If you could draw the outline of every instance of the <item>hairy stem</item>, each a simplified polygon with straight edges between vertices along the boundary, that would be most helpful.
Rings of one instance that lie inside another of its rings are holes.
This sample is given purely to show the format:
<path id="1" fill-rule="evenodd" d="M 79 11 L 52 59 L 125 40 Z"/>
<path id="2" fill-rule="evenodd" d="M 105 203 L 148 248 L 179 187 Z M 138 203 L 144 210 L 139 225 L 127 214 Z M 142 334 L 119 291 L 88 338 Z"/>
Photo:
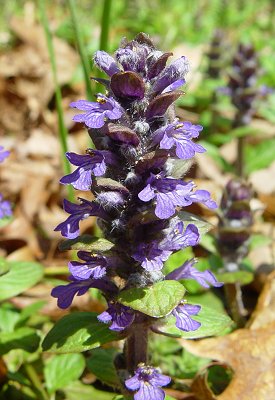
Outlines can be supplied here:
<path id="1" fill-rule="evenodd" d="M 126 363 L 127 369 L 129 373 L 133 373 L 139 363 L 147 363 L 148 355 L 148 327 L 141 324 L 136 324 L 133 329 L 130 335 L 126 340 L 124 354 L 125 352 Z"/>

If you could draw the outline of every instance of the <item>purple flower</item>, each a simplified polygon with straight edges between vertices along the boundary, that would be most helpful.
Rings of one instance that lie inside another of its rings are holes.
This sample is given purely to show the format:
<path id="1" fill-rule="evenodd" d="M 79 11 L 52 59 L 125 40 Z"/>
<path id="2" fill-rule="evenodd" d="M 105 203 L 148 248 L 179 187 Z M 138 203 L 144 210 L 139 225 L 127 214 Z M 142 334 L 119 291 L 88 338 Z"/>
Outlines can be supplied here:
<path id="1" fill-rule="evenodd" d="M 138 46 L 133 49 L 129 48 L 121 48 L 117 50 L 116 54 L 115 54 L 118 61 L 122 66 L 125 72 L 126 71 L 130 71 L 137 72 L 141 73 L 145 71 L 145 66 L 146 58 L 148 53 L 148 49 L 143 46 Z"/>
<path id="2" fill-rule="evenodd" d="M 176 219 L 176 223 L 173 224 L 172 227 L 168 228 L 165 238 L 161 242 L 159 246 L 162 249 L 174 251 L 190 246 L 195 246 L 198 242 L 200 237 L 199 232 L 197 228 L 194 224 L 189 224 L 184 231 L 184 223 Z"/>
<path id="3" fill-rule="evenodd" d="M 160 387 L 166 386 L 171 382 L 171 378 L 165 375 L 160 374 L 156 368 L 142 364 L 139 364 L 134 376 L 130 378 L 125 381 L 125 385 L 129 390 L 138 392 L 134 396 L 134 400 L 163 400 L 165 397 L 165 392 Z"/>
<path id="4" fill-rule="evenodd" d="M 0 219 L 5 218 L 3 217 L 8 217 L 12 215 L 12 211 L 10 202 L 2 199 L 4 198 L 0 192 Z"/>
<path id="5" fill-rule="evenodd" d="M 79 166 L 74 172 L 65 176 L 61 178 L 60 183 L 65 184 L 72 184 L 75 189 L 86 191 L 86 190 L 90 190 L 92 181 L 91 173 L 97 176 L 101 176 L 105 174 L 106 168 L 106 163 L 115 164 L 116 162 L 116 157 L 110 151 L 102 150 L 95 150 L 89 149 L 87 155 L 79 155 L 71 152 L 67 152 L 66 156 L 70 163 L 74 165 Z"/>
<path id="6" fill-rule="evenodd" d="M 198 190 L 193 193 L 194 183 L 192 182 L 184 182 L 180 180 L 171 178 L 163 178 L 162 174 L 157 175 L 151 174 L 147 181 L 147 186 L 137 195 L 141 200 L 147 202 L 155 198 L 156 198 L 156 204 L 155 215 L 161 219 L 165 219 L 171 217 L 175 212 L 176 207 L 180 206 L 184 207 L 190 205 L 195 202 L 199 202 L 210 208 L 216 208 L 217 204 L 212 200 L 208 191 L 204 190 Z"/>
<path id="7" fill-rule="evenodd" d="M 193 279 L 197 281 L 200 285 L 208 289 L 211 285 L 215 287 L 220 287 L 224 284 L 222 283 L 217 281 L 216 277 L 214 275 L 210 270 L 200 271 L 193 267 L 195 261 L 194 259 L 186 261 L 181 267 L 180 267 L 176 269 L 170 273 L 165 277 L 165 279 L 170 280 Z"/>
<path id="8" fill-rule="evenodd" d="M 75 295 L 79 296 L 83 295 L 91 288 L 97 288 L 105 292 L 110 292 L 116 290 L 113 284 L 103 278 L 104 279 L 97 279 L 75 280 L 72 276 L 71 278 L 72 282 L 67 285 L 61 285 L 54 288 L 51 293 L 52 296 L 58 299 L 57 302 L 58 307 L 64 309 L 68 308 L 71 304 Z"/>
<path id="9" fill-rule="evenodd" d="M 178 89 L 178 88 L 186 83 L 185 79 L 180 79 L 167 86 L 162 92 L 162 94 L 170 92 L 175 90 Z"/>
<path id="10" fill-rule="evenodd" d="M 135 315 L 132 309 L 121 304 L 117 303 L 109 303 L 108 305 L 108 309 L 102 313 L 97 317 L 100 322 L 107 323 L 111 323 L 110 327 L 109 328 L 114 331 L 121 331 L 125 329 L 132 324 L 135 318 Z"/>
<path id="11" fill-rule="evenodd" d="M 160 75 L 157 78 L 154 84 L 153 85 L 153 90 L 158 93 L 162 92 L 172 84 L 176 82 L 177 81 L 181 81 L 188 72 L 189 70 L 189 64 L 187 60 L 183 55 L 182 57 L 174 61 L 164 69 Z"/>
<path id="12" fill-rule="evenodd" d="M 165 219 L 171 217 L 175 212 L 176 206 L 186 206 L 191 204 L 190 198 L 191 192 L 194 186 L 193 182 L 186 183 L 180 180 L 175 179 L 171 178 L 163 178 L 162 175 L 154 175 L 152 173 L 150 177 L 147 181 L 147 186 L 137 195 L 141 200 L 147 202 L 155 198 L 156 198 L 156 205 L 155 214 L 161 219 Z"/>
<path id="13" fill-rule="evenodd" d="M 0 146 L 0 163 L 2 163 L 5 159 L 6 158 L 9 156 L 10 152 L 8 151 L 4 151 L 4 147 L 2 146 Z"/>
<path id="14" fill-rule="evenodd" d="M 189 204 L 187 205 L 198 202 L 203 204 L 207 207 L 211 209 L 213 209 L 217 208 L 217 205 L 215 201 L 211 199 L 211 196 L 209 192 L 205 190 L 198 190 L 190 194 L 189 199 Z"/>
<path id="15" fill-rule="evenodd" d="M 82 203 L 78 204 L 72 203 L 65 199 L 64 200 L 63 207 L 65 211 L 71 215 L 63 222 L 58 225 L 54 230 L 57 231 L 61 231 L 62 236 L 72 239 L 76 238 L 79 234 L 79 222 L 84 219 L 88 218 L 90 216 L 97 216 L 101 218 L 106 218 L 106 214 L 102 208 L 97 204 L 84 199 L 80 199 Z"/>
<path id="16" fill-rule="evenodd" d="M 193 305 L 184 303 L 179 305 L 172 311 L 172 316 L 173 314 L 176 318 L 176 327 L 181 330 L 186 331 L 193 331 L 198 329 L 201 325 L 201 323 L 192 319 L 190 316 L 195 315 L 197 315 L 201 309 L 201 306 L 197 305 Z"/>
<path id="17" fill-rule="evenodd" d="M 51 293 L 52 296 L 58 299 L 57 302 L 58 307 L 64 309 L 68 308 L 71 304 L 75 295 L 80 296 L 85 294 L 89 289 L 89 288 L 93 287 L 93 281 L 91 280 L 85 280 L 81 281 L 76 281 L 71 283 L 67 285 L 61 285 L 54 288 Z"/>
<path id="18" fill-rule="evenodd" d="M 184 122 L 180 123 L 177 121 L 173 123 L 160 128 L 155 132 L 153 139 L 153 144 L 159 143 L 160 149 L 170 149 L 176 145 L 176 155 L 181 159 L 189 159 L 195 156 L 195 152 L 202 153 L 206 151 L 201 145 L 192 142 L 192 139 L 198 137 L 200 132 L 203 128 L 199 125 L 194 125 L 190 122 Z"/>
<path id="19" fill-rule="evenodd" d="M 107 261 L 105 257 L 101 255 L 92 256 L 91 253 L 84 251 L 78 251 L 78 257 L 86 263 L 82 263 L 77 261 L 73 261 L 69 262 L 68 266 L 71 273 L 74 278 L 78 280 L 85 280 L 91 278 L 95 279 L 99 279 L 106 275 L 106 271 Z"/>
<path id="20" fill-rule="evenodd" d="M 157 241 L 153 241 L 150 243 L 140 243 L 137 247 L 136 252 L 132 256 L 135 260 L 141 262 L 141 266 L 148 271 L 154 271 L 162 269 L 163 265 L 163 262 L 167 260 L 171 254 L 171 251 L 167 251 L 167 249 L 160 249 L 158 245 Z"/>
<path id="21" fill-rule="evenodd" d="M 98 51 L 95 53 L 94 60 L 95 64 L 102 70 L 110 77 L 116 73 L 120 72 L 120 70 L 118 67 L 114 58 L 104 51 Z"/>
<path id="22" fill-rule="evenodd" d="M 90 102 L 85 100 L 81 100 L 71 103 L 70 106 L 86 112 L 82 114 L 79 114 L 73 117 L 73 120 L 77 122 L 84 122 L 87 127 L 92 128 L 99 128 L 103 127 L 105 123 L 108 119 L 112 120 L 116 120 L 120 118 L 123 114 L 123 110 L 119 103 L 116 102 L 113 98 L 109 97 L 99 94 L 96 102 Z"/>

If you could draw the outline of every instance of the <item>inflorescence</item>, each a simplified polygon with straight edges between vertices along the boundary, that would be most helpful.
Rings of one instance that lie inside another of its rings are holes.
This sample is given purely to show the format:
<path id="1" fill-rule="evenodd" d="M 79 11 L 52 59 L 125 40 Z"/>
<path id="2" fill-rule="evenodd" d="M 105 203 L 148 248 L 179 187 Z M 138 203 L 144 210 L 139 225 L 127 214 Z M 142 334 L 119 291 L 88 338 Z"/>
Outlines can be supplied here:
<path id="1" fill-rule="evenodd" d="M 164 263 L 174 251 L 198 244 L 200 236 L 197 228 L 193 223 L 186 224 L 181 219 L 179 212 L 182 208 L 198 202 L 213 210 L 217 206 L 206 190 L 196 190 L 194 182 L 182 179 L 190 164 L 189 160 L 197 153 L 202 153 L 206 150 L 194 141 L 200 134 L 202 126 L 179 120 L 175 117 L 174 103 L 183 93 L 178 89 L 184 84 L 189 65 L 186 58 L 182 57 L 166 65 L 171 53 L 163 53 L 155 48 L 150 39 L 144 34 L 140 34 L 133 40 L 122 44 L 113 57 L 103 51 L 97 51 L 94 58 L 95 64 L 108 75 L 108 79 L 99 81 L 105 86 L 106 94 L 97 94 L 95 102 L 83 100 L 73 102 L 71 106 L 84 112 L 74 116 L 74 121 L 85 123 L 96 149 L 87 149 L 85 156 L 69 152 L 65 155 L 71 163 L 77 167 L 74 172 L 60 179 L 62 184 L 72 184 L 76 190 L 90 191 L 94 197 L 90 200 L 80 198 L 77 205 L 64 199 L 64 209 L 70 216 L 55 228 L 67 239 L 76 239 L 80 235 L 79 222 L 91 216 L 96 217 L 105 239 L 112 243 L 109 250 L 95 253 L 84 251 L 78 251 L 79 261 L 71 261 L 69 265 L 71 283 L 53 288 L 52 295 L 57 298 L 59 307 L 66 308 L 70 306 L 75 295 L 80 296 L 87 292 L 89 288 L 99 288 L 108 302 L 107 310 L 98 316 L 98 321 L 109 324 L 110 329 L 119 332 L 123 331 L 124 337 L 131 334 L 138 324 L 144 324 L 150 328 L 158 323 L 157 319 L 125 306 L 117 301 L 120 292 L 130 288 L 145 288 L 159 281 L 169 280 L 194 279 L 205 287 L 221 285 L 210 271 L 199 272 L 194 266 L 195 261 L 191 260 L 166 276 L 163 272 Z M 124 382 L 127 389 L 136 391 L 135 400 L 164 399 L 164 391 L 159 388 L 170 383 L 170 378 L 160 374 L 155 368 L 140 363 L 135 366 L 135 374 Z M 183 300 L 171 312 L 179 329 L 189 331 L 199 329 L 200 323 L 191 318 L 199 313 L 201 306 L 189 304 Z"/>

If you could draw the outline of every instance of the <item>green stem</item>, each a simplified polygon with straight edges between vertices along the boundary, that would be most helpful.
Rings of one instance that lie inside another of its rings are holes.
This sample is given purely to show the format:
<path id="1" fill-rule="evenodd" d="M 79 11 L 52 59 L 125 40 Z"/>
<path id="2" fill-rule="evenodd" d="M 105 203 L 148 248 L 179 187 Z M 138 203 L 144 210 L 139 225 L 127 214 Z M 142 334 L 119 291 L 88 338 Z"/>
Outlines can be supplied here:
<path id="1" fill-rule="evenodd" d="M 28 376 L 41 400 L 49 400 L 49 397 L 46 392 L 43 386 L 35 369 L 31 364 L 26 364 L 25 363 L 24 368 Z"/>
<path id="2" fill-rule="evenodd" d="M 45 5 L 45 0 L 38 0 L 40 16 L 41 20 L 44 30 L 46 38 L 49 55 L 51 66 L 53 78 L 55 93 L 56 104 L 58 115 L 58 128 L 59 138 L 61 146 L 62 151 L 63 169 L 65 174 L 70 174 L 71 170 L 70 164 L 64 154 L 68 151 L 68 146 L 67 142 L 68 132 L 64 120 L 62 104 L 62 96 L 60 86 L 58 85 L 56 61 L 51 32 L 50 32 L 48 19 L 46 14 Z M 72 201 L 74 200 L 74 196 L 73 187 L 70 185 L 67 186 L 68 194 L 68 198 Z"/>
<path id="3" fill-rule="evenodd" d="M 86 91 L 86 95 L 88 100 L 92 100 L 93 98 L 93 94 L 91 88 L 91 82 L 90 78 L 91 68 L 88 58 L 87 59 L 84 44 L 82 38 L 81 32 L 79 28 L 78 20 L 76 11 L 75 2 L 74 0 L 69 0 L 68 2 L 72 19 L 77 45 L 81 60 L 81 63 L 83 71 L 85 81 Z"/>

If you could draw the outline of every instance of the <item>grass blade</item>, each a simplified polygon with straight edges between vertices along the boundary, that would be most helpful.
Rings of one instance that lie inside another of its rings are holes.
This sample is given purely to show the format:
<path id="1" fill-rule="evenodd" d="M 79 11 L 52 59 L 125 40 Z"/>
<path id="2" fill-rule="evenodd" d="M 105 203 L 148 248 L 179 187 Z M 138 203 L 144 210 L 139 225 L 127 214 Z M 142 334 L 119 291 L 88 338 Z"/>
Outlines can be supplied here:
<path id="1" fill-rule="evenodd" d="M 68 2 L 72 20 L 75 36 L 76 41 L 81 60 L 81 64 L 82 66 L 85 83 L 86 91 L 86 95 L 87 99 L 91 101 L 93 98 L 93 93 L 91 87 L 91 83 L 90 78 L 91 68 L 88 57 L 86 55 L 84 44 L 82 38 L 81 32 L 79 27 L 76 8 L 74 0 L 69 0 Z"/>
<path id="2" fill-rule="evenodd" d="M 110 22 L 111 6 L 112 0 L 104 0 L 103 10 L 102 15 L 101 26 L 100 45 L 100 50 L 103 50 L 108 51 L 108 44 L 109 34 Z"/>
<path id="3" fill-rule="evenodd" d="M 57 74 L 57 70 L 55 54 L 53 44 L 52 36 L 49 28 L 49 24 L 45 8 L 44 0 L 38 0 L 40 17 L 45 34 L 47 43 L 54 83 L 56 104 L 58 115 L 58 130 L 62 153 L 63 168 L 64 174 L 68 174 L 72 171 L 70 165 L 65 155 L 68 150 L 67 140 L 68 134 L 67 129 L 65 125 L 62 104 L 62 98 L 60 86 L 58 85 Z M 70 185 L 67 186 L 69 200 L 72 201 L 74 200 L 74 196 L 73 187 Z"/>

